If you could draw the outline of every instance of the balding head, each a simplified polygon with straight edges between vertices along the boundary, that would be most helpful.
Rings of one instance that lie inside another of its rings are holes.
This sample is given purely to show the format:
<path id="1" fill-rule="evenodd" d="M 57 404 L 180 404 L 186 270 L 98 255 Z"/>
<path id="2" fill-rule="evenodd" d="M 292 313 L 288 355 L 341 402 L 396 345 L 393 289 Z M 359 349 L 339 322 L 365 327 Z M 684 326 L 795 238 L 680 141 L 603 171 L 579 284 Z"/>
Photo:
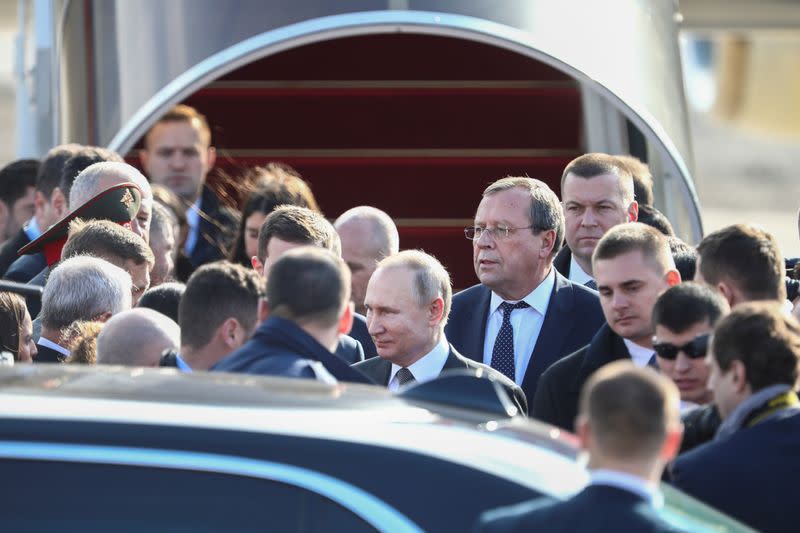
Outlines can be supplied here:
<path id="1" fill-rule="evenodd" d="M 180 341 L 180 329 L 176 323 L 164 315 L 151 309 L 137 308 L 117 314 L 106 323 L 97 340 L 97 364 L 104 364 L 130 366 L 158 366 L 161 354 L 165 350 L 178 348 Z"/>
<path id="2" fill-rule="evenodd" d="M 75 178 L 69 197 L 69 206 L 70 210 L 83 204 L 91 199 L 101 192 L 112 186 L 128 182 L 132 182 L 138 186 L 142 194 L 142 199 L 139 211 L 135 219 L 130 222 L 132 231 L 143 238 L 145 242 L 149 242 L 149 231 L 152 215 L 153 194 L 149 182 L 137 169 L 125 163 L 113 162 L 102 162 L 93 164 L 86 168 Z"/>
<path id="3" fill-rule="evenodd" d="M 356 307 L 356 312 L 365 313 L 364 302 L 367 285 L 379 261 L 399 251 L 399 238 L 398 231 L 391 217 L 383 211 L 369 206 L 359 206 L 346 211 L 335 221 L 334 226 L 342 241 L 342 256 L 351 271 L 351 297 Z"/>

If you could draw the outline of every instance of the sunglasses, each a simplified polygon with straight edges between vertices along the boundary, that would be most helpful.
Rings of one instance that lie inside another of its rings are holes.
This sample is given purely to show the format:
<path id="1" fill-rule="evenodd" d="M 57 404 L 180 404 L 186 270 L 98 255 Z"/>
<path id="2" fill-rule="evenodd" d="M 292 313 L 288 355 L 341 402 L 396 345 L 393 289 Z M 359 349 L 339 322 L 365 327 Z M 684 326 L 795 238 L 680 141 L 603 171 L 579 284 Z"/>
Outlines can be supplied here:
<path id="1" fill-rule="evenodd" d="M 657 355 L 664 359 L 671 360 L 675 360 L 679 352 L 683 351 L 689 358 L 694 359 L 705 357 L 707 352 L 709 341 L 710 333 L 699 335 L 689 342 L 681 346 L 677 346 L 670 343 L 655 343 L 653 347 Z"/>

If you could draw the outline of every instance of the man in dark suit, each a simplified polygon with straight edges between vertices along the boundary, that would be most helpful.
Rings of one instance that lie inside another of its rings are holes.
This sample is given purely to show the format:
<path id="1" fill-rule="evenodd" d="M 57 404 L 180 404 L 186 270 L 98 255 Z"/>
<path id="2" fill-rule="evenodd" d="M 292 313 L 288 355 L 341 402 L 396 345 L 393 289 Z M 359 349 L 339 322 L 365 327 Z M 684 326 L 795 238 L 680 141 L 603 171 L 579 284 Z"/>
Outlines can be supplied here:
<path id="1" fill-rule="evenodd" d="M 278 208 L 268 215 L 260 229 L 256 255 L 252 262 L 253 268 L 267 279 L 270 267 L 285 251 L 302 246 L 310 245 L 322 247 L 341 257 L 341 242 L 333 226 L 318 213 L 304 207 L 286 205 Z M 363 316 L 354 314 L 353 326 L 349 334 L 341 337 L 336 353 L 352 364 L 368 357 L 377 356 L 374 345 L 367 331 L 366 321 Z"/>
<path id="2" fill-rule="evenodd" d="M 580 415 L 576 425 L 581 447 L 588 453 L 591 481 L 585 489 L 565 502 L 545 497 L 513 506 L 485 512 L 480 518 L 475 531 L 488 533 L 541 531 L 554 532 L 665 532 L 678 530 L 659 517 L 659 509 L 663 501 L 658 486 L 665 464 L 677 454 L 681 436 L 678 391 L 673 383 L 649 369 L 637 368 L 629 361 L 620 361 L 608 365 L 594 374 L 587 382 L 581 394 Z"/>
<path id="3" fill-rule="evenodd" d="M 353 309 L 349 297 L 350 286 L 349 271 L 341 258 L 327 250 L 307 246 L 287 251 L 271 265 L 266 288 L 269 316 L 256 330 L 252 338 L 240 348 L 214 366 L 211 370 L 218 371 L 315 379 L 327 382 L 338 380 L 360 383 L 372 383 L 369 379 L 333 353 L 341 335 L 351 327 Z"/>
<path id="4" fill-rule="evenodd" d="M 444 330 L 451 305 L 452 293 L 450 277 L 439 261 L 422 251 L 406 250 L 382 260 L 371 277 L 366 292 L 365 302 L 370 333 L 375 340 L 379 356 L 354 365 L 376 382 L 396 391 L 404 383 L 429 381 L 448 369 L 483 368 L 489 378 L 499 381 L 505 388 L 521 413 L 527 413 L 527 403 L 523 392 L 515 383 L 496 370 L 464 357 L 447 341 Z"/>
<path id="5" fill-rule="evenodd" d="M 21 232 L 24 226 L 33 216 L 35 207 L 35 184 L 37 172 L 40 165 L 39 161 L 34 159 L 21 159 L 12 162 L 0 169 L 0 243 L 4 243 L 16 236 Z M 3 269 L 8 267 L 0 265 Z"/>
<path id="6" fill-rule="evenodd" d="M 797 380 L 800 355 L 800 324 L 784 314 L 779 303 L 763 301 L 739 304 L 717 325 L 711 347 L 711 372 L 709 384 L 713 391 L 714 401 L 723 420 L 712 441 L 678 457 L 672 466 L 672 482 L 680 489 L 758 530 L 768 532 L 797 532 L 796 505 L 797 472 L 800 468 L 800 401 L 793 389 Z"/>
<path id="7" fill-rule="evenodd" d="M 238 217 L 234 211 L 222 205 L 216 194 L 206 186 L 206 178 L 216 161 L 216 152 L 211 143 L 211 132 L 206 118 L 195 109 L 185 105 L 178 105 L 161 117 L 145 136 L 144 147 L 139 154 L 143 169 L 153 183 L 164 185 L 181 198 L 187 207 L 187 219 L 189 230 L 184 249 L 194 269 L 203 264 L 223 258 L 236 233 Z"/>
<path id="8" fill-rule="evenodd" d="M 675 268 L 666 237 L 653 228 L 640 223 L 617 225 L 608 231 L 598 244 L 593 254 L 593 270 L 597 280 L 603 312 L 607 322 L 585 347 L 559 361 L 544 372 L 533 402 L 532 416 L 540 420 L 570 430 L 574 428 L 578 399 L 582 387 L 591 374 L 604 365 L 618 359 L 632 359 L 637 366 L 655 365 L 655 354 L 652 341 L 654 331 L 651 319 L 653 306 L 661 293 L 680 282 L 680 275 Z"/>
<path id="9" fill-rule="evenodd" d="M 569 281 L 555 271 L 552 260 L 563 239 L 564 219 L 558 199 L 545 183 L 534 179 L 509 177 L 499 180 L 486 189 L 475 216 L 475 225 L 466 229 L 467 237 L 473 240 L 473 256 L 475 271 L 481 283 L 455 295 L 449 321 L 445 333 L 455 348 L 467 357 L 495 368 L 522 387 L 530 404 L 533 399 L 540 376 L 545 369 L 565 355 L 585 345 L 604 322 L 596 292 Z"/>
<path id="10" fill-rule="evenodd" d="M 565 235 L 566 245 L 558 253 L 553 263 L 560 273 L 572 281 L 596 289 L 592 272 L 591 256 L 598 241 L 610 228 L 616 225 L 637 220 L 638 205 L 634 198 L 634 181 L 627 167 L 617 157 L 601 153 L 589 153 L 576 158 L 566 166 L 561 178 L 561 192 L 565 221 Z"/>

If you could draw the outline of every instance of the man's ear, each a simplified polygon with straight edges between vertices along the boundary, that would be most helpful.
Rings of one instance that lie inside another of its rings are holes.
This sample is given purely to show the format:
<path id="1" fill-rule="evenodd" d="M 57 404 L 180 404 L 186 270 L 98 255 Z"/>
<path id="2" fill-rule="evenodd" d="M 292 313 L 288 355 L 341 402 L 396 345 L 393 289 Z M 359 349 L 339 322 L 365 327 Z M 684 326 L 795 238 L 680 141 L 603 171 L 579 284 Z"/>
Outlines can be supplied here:
<path id="1" fill-rule="evenodd" d="M 238 348 L 242 343 L 241 338 L 244 334 L 243 329 L 237 319 L 232 317 L 229 317 L 220 325 L 217 331 L 218 337 L 227 348 L 232 349 Z"/>
<path id="2" fill-rule="evenodd" d="M 145 147 L 144 149 L 140 149 L 138 153 L 140 164 L 142 168 L 146 174 L 148 173 L 149 159 L 149 152 Z"/>
<path id="3" fill-rule="evenodd" d="M 728 372 L 732 372 L 732 376 L 737 392 L 743 392 L 748 387 L 746 369 L 742 361 L 734 359 L 731 363 L 731 366 Z"/>
<path id="4" fill-rule="evenodd" d="M 258 319 L 259 323 L 264 322 L 269 316 L 269 304 L 266 298 L 260 298 L 258 308 Z"/>
<path id="5" fill-rule="evenodd" d="M 733 307 L 737 302 L 736 294 L 732 287 L 725 282 L 720 280 L 717 285 L 717 289 L 722 296 L 726 299 L 730 307 Z"/>
<path id="6" fill-rule="evenodd" d="M 352 301 L 348 301 L 348 302 L 339 320 L 337 331 L 337 333 L 346 335 L 349 334 L 352 329 L 354 318 L 354 305 Z"/>
<path id="7" fill-rule="evenodd" d="M 55 221 L 57 221 L 64 217 L 69 211 L 68 201 L 63 192 L 59 187 L 55 187 L 51 193 L 50 202 L 56 217 Z"/>
<path id="8" fill-rule="evenodd" d="M 583 450 L 587 450 L 590 448 L 591 434 L 590 426 L 588 418 L 584 414 L 579 414 L 576 418 L 574 424 L 574 430 L 580 444 L 580 448 Z"/>
<path id="9" fill-rule="evenodd" d="M 207 153 L 208 168 L 211 169 L 215 166 L 216 160 L 216 151 L 214 147 L 209 147 Z"/>
<path id="10" fill-rule="evenodd" d="M 668 287 L 672 287 L 682 282 L 680 274 L 677 270 L 673 269 L 666 273 L 665 277 Z"/>
<path id="11" fill-rule="evenodd" d="M 542 247 L 539 253 L 542 258 L 547 258 L 552 254 L 555 243 L 556 235 L 556 230 L 547 230 L 540 233 L 542 240 Z"/>
<path id="12" fill-rule="evenodd" d="M 94 321 L 104 323 L 109 320 L 112 316 L 112 312 L 108 311 L 95 316 L 92 320 Z"/>
<path id="13" fill-rule="evenodd" d="M 638 217 L 639 207 L 637 201 L 633 201 L 629 206 L 627 211 L 630 222 L 634 222 L 638 221 Z"/>
<path id="14" fill-rule="evenodd" d="M 253 269 L 257 272 L 259 276 L 263 276 L 263 264 L 259 259 L 257 256 L 252 256 L 251 259 L 251 265 Z"/>
<path id="15" fill-rule="evenodd" d="M 435 326 L 441 323 L 442 319 L 444 318 L 443 314 L 444 310 L 444 303 L 442 297 L 438 297 L 430 304 L 429 311 L 430 315 L 429 318 L 429 322 L 431 326 Z"/>
<path id="16" fill-rule="evenodd" d="M 679 423 L 677 426 L 669 428 L 667 432 L 666 437 L 659 456 L 663 462 L 667 463 L 676 457 L 679 451 L 683 436 L 683 425 Z"/>

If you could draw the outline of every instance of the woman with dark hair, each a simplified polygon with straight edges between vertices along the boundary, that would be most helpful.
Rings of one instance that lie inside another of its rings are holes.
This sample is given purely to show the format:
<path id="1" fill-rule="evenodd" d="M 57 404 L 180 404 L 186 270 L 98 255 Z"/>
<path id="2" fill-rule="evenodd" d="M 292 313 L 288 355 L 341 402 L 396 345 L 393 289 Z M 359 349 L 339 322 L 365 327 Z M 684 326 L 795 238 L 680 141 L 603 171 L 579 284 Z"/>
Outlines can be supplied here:
<path id="1" fill-rule="evenodd" d="M 256 167 L 249 171 L 243 181 L 250 184 L 251 191 L 243 204 L 241 219 L 235 241 L 229 255 L 229 260 L 247 267 L 251 267 L 251 258 L 256 255 L 259 231 L 265 219 L 277 206 L 289 204 L 308 208 L 320 212 L 319 207 L 310 188 L 297 171 L 288 165 L 271 161 L 264 167 Z"/>
<path id="2" fill-rule="evenodd" d="M 10 352 L 13 356 L 16 363 L 31 363 L 38 352 L 32 336 L 32 323 L 30 315 L 26 307 L 25 300 L 19 294 L 8 292 L 0 292 L 0 344 L 0 350 Z"/>

